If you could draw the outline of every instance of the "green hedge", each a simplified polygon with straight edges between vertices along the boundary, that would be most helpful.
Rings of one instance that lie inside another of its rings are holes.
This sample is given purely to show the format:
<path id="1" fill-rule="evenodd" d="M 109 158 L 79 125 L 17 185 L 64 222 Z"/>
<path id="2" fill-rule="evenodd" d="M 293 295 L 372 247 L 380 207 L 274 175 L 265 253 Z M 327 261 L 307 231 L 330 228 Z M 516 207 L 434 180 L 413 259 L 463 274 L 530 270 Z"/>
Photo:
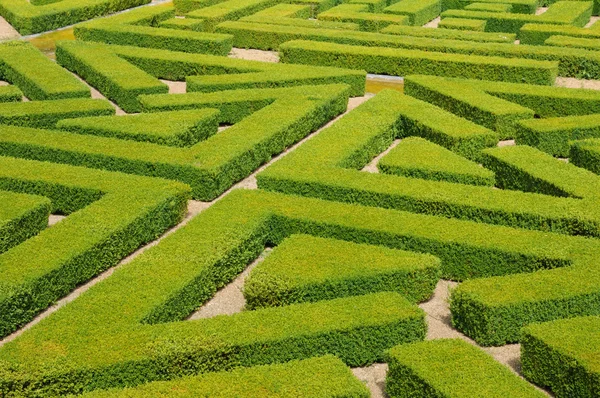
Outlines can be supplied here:
<path id="1" fill-rule="evenodd" d="M 538 0 L 501 0 L 502 4 L 507 4 L 512 6 L 512 12 L 516 13 L 527 14 L 535 14 L 539 4 Z M 473 3 L 485 4 L 486 3 L 499 3 L 499 0 L 443 0 L 443 10 L 450 9 L 463 9 Z"/>
<path id="2" fill-rule="evenodd" d="M 459 54 L 448 54 L 425 51 L 376 47 L 355 46 L 333 43 L 305 41 L 298 40 L 282 44 L 279 49 L 281 62 L 363 69 L 370 73 L 404 76 L 411 74 L 427 74 L 454 77 L 463 77 L 487 80 L 518 82 L 524 82 L 532 84 L 553 85 L 558 72 L 558 63 L 554 62 L 519 59 L 508 59 L 497 57 L 472 56 Z"/>
<path id="3" fill-rule="evenodd" d="M 379 161 L 378 166 L 379 170 L 384 173 L 410 177 L 466 184 L 493 186 L 495 182 L 494 173 L 481 167 L 476 163 L 468 160 L 441 146 L 435 144 L 419 137 L 408 137 L 403 140 Z"/>
<path id="4" fill-rule="evenodd" d="M 600 317 L 584 317 L 532 325 L 525 328 L 523 332 L 521 351 L 521 357 L 523 373 L 527 379 L 543 387 L 547 387 L 558 397 L 573 397 L 590 398 L 600 396 L 600 332 Z"/>
<path id="5" fill-rule="evenodd" d="M 407 15 L 410 19 L 410 24 L 416 26 L 421 26 L 434 19 L 440 14 L 442 8 L 441 4 L 441 0 L 401 0 L 394 3 L 384 9 L 383 12 L 386 13 L 400 15 Z"/>
<path id="6" fill-rule="evenodd" d="M 4 103 L 0 103 L 0 123 L 9 125 L 44 128 L 53 128 L 59 120 L 70 118 L 104 115 L 111 115 L 115 113 L 115 109 L 109 102 L 105 100 L 81 98 L 69 99 L 47 101 L 15 102 Z"/>
<path id="7" fill-rule="evenodd" d="M 229 0 L 195 10 L 186 14 L 186 18 L 198 19 L 202 20 L 202 30 L 209 32 L 214 31 L 215 26 L 221 22 L 228 20 L 236 20 L 242 17 L 253 14 L 257 12 L 278 4 L 279 0 Z"/>
<path id="8" fill-rule="evenodd" d="M 594 39 L 600 38 L 600 31 L 593 29 L 582 28 L 570 25 L 535 24 L 525 24 L 520 30 L 518 34 L 521 44 L 538 45 L 543 45 L 547 39 L 553 36 L 566 36 L 587 38 Z"/>
<path id="9" fill-rule="evenodd" d="M 55 2 L 47 5 L 37 6 L 25 0 L 0 0 L 0 14 L 22 35 L 28 35 L 56 29 L 104 15 L 149 3 L 149 0 L 105 0 L 93 1 L 89 0 L 79 1 L 68 0 Z"/>
<path id="10" fill-rule="evenodd" d="M 562 47 L 567 48 L 578 48 L 596 51 L 600 50 L 600 46 L 598 43 L 598 38 L 585 38 L 565 36 L 552 36 L 544 42 L 545 45 Z"/>
<path id="11" fill-rule="evenodd" d="M 472 3 L 468 5 L 464 8 L 465 10 L 476 11 L 501 12 L 505 13 L 513 11 L 511 4 L 503 3 L 495 3 L 475 2 L 477 3 Z"/>
<path id="12" fill-rule="evenodd" d="M 48 226 L 48 218 L 50 214 L 51 204 L 49 200 L 43 197 L 10 192 L 4 191 L 0 191 L 0 196 L 3 205 L 0 209 L 0 254 L 37 234 Z"/>
<path id="13" fill-rule="evenodd" d="M 493 32 L 502 32 L 517 33 L 526 23 L 574 25 L 580 27 L 585 26 L 592 16 L 593 2 L 589 1 L 557 1 L 550 5 L 547 11 L 540 15 L 530 15 L 526 14 L 462 10 L 449 10 L 445 11 L 441 14 L 442 20 L 448 17 L 474 19 L 486 21 L 486 31 Z"/>
<path id="14" fill-rule="evenodd" d="M 130 12 L 103 19 L 93 21 L 82 24 L 76 26 L 74 32 L 77 39 L 81 40 L 142 47 L 165 49 L 176 51 L 222 55 L 227 55 L 232 47 L 232 40 L 231 36 L 204 32 L 186 31 L 178 29 L 171 29 L 158 27 L 160 23 L 173 17 L 175 12 L 173 6 L 160 6 L 139 8 Z"/>
<path id="15" fill-rule="evenodd" d="M 597 174 L 600 174 L 600 140 L 596 139 L 588 139 L 586 140 L 577 141 L 572 143 L 569 158 L 570 162 L 578 166 L 589 170 Z"/>
<path id="16" fill-rule="evenodd" d="M 412 302 L 421 302 L 430 298 L 438 281 L 440 261 L 433 256 L 413 253 L 367 245 L 301 235 L 294 235 L 284 241 L 255 269 L 251 272 L 244 285 L 244 294 L 247 308 L 251 309 L 305 302 L 311 302 L 385 291 L 394 291 L 401 294 Z"/>
<path id="17" fill-rule="evenodd" d="M 516 38 L 516 34 L 494 33 L 466 31 L 439 29 L 435 29 L 409 26 L 395 25 L 391 25 L 381 30 L 380 33 L 403 36 L 424 37 L 467 41 L 484 42 L 513 43 Z"/>
<path id="18" fill-rule="evenodd" d="M 369 398 L 370 394 L 365 385 L 356 378 L 342 361 L 335 357 L 330 355 L 321 357 L 291 361 L 284 364 L 266 365 L 249 368 L 235 369 L 231 371 L 212 373 L 195 377 L 187 377 L 167 382 L 156 382 L 135 388 L 94 392 L 83 395 L 87 398 L 108 398 L 163 397 L 171 395 L 175 392 L 180 398 L 201 396 L 226 398 L 227 397 L 245 398 L 268 397 L 293 398 L 299 397 L 314 398 Z"/>
<path id="19" fill-rule="evenodd" d="M 0 86 L 0 103 L 5 102 L 18 102 L 22 101 L 23 97 L 23 92 L 17 87 L 13 85 L 6 86 Z"/>
<path id="20" fill-rule="evenodd" d="M 600 138 L 600 115 L 596 114 L 589 115 L 526 120 L 519 123 L 519 132 L 516 138 L 518 143 L 533 146 L 543 151 L 551 154 L 555 156 L 569 157 L 571 145 L 571 141 L 589 138 Z"/>
<path id="21" fill-rule="evenodd" d="M 212 109 L 200 109 L 194 110 L 151 113 L 122 116 L 104 116 L 80 118 L 62 120 L 57 124 L 57 128 L 79 134 L 87 134 L 118 138 L 122 139 L 149 142 L 165 145 L 184 147 L 190 146 L 213 135 L 217 132 L 219 111 Z"/>
<path id="22" fill-rule="evenodd" d="M 308 28 L 325 29 L 355 30 L 356 31 L 360 30 L 360 26 L 358 23 L 340 22 L 325 20 L 306 19 L 283 17 L 273 17 L 263 16 L 258 13 L 253 15 L 241 18 L 239 21 L 244 22 L 250 22 L 260 24 L 269 24 Z"/>
<path id="23" fill-rule="evenodd" d="M 378 13 L 372 13 L 368 12 L 368 6 L 363 4 L 342 4 L 318 14 L 318 19 L 323 21 L 346 22 L 355 23 L 360 26 L 360 30 L 367 31 L 378 31 L 390 25 L 397 25 L 399 26 L 408 24 L 409 20 L 408 16 Z"/>
<path id="24" fill-rule="evenodd" d="M 396 346 L 387 352 L 389 369 L 386 379 L 386 392 L 390 398 L 419 397 L 430 397 L 467 398 L 475 397 L 498 398 L 510 397 L 531 398 L 539 398 L 547 396 L 513 373 L 482 350 L 460 339 L 440 339 L 436 340 Z"/>
<path id="25" fill-rule="evenodd" d="M 0 188 L 50 197 L 52 204 L 52 212 L 69 215 L 65 220 L 40 232 L 36 237 L 28 240 L 4 253 L 0 257 L 0 335 L 6 336 L 29 321 L 42 310 L 75 288 L 109 267 L 116 265 L 120 260 L 143 244 L 155 239 L 167 229 L 180 221 L 186 211 L 188 189 L 181 184 L 165 181 L 32 161 L 2 157 L 0 161 L 2 167 Z"/>
<path id="26" fill-rule="evenodd" d="M 449 29 L 462 31 L 464 30 L 468 31 L 485 32 L 486 21 L 484 20 L 471 19 L 459 18 L 445 18 L 438 23 L 438 28 L 443 29 Z"/>
<path id="27" fill-rule="evenodd" d="M 246 177 L 262 164 L 318 128 L 346 109 L 349 89 L 347 85 L 322 85 L 272 89 L 236 90 L 209 93 L 193 93 L 177 95 L 166 94 L 140 97 L 145 110 L 156 111 L 208 108 L 219 109 L 219 123 L 236 124 L 221 134 L 217 134 L 188 148 L 179 148 L 102 136 L 85 135 L 61 131 L 8 128 L 0 130 L 0 153 L 11 156 L 63 163 L 177 180 L 192 185 L 194 199 L 212 200 L 228 189 L 236 182 Z M 0 104 L 0 108 L 11 104 Z"/>
<path id="28" fill-rule="evenodd" d="M 49 100 L 84 97 L 90 97 L 90 91 L 88 87 L 55 63 L 28 42 L 20 41 L 11 41 L 0 44 L 0 75 L 2 79 L 17 86 L 25 96 L 32 100 Z"/>

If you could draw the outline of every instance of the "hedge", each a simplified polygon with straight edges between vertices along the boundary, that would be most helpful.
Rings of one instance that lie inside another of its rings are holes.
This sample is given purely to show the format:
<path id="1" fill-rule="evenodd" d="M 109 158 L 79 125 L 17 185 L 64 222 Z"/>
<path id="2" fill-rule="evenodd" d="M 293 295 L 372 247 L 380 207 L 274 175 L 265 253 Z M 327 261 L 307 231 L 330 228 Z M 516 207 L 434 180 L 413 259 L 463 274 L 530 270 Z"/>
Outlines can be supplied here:
<path id="1" fill-rule="evenodd" d="M 293 235 L 281 243 L 257 268 L 253 270 L 245 281 L 243 293 L 246 300 L 246 308 L 253 309 L 264 307 L 279 306 L 295 303 L 318 301 L 385 291 L 396 291 L 412 302 L 421 302 L 430 298 L 439 278 L 440 260 L 432 256 L 413 253 L 381 247 L 302 235 Z"/>
<path id="2" fill-rule="evenodd" d="M 391 25 L 379 31 L 382 33 L 403 36 L 424 37 L 467 41 L 484 42 L 513 43 L 516 38 L 516 34 L 492 33 L 454 30 L 442 29 L 435 29 L 397 25 Z M 446 21 L 450 20 L 449 18 L 439 23 Z"/>
<path id="3" fill-rule="evenodd" d="M 176 391 L 180 398 L 204 396 L 225 398 L 229 397 L 246 398 L 267 397 L 294 398 L 298 397 L 315 398 L 369 398 L 370 394 L 365 385 L 356 378 L 342 361 L 335 357 L 329 355 L 308 359 L 291 361 L 283 364 L 267 365 L 237 369 L 231 371 L 212 373 L 194 377 L 185 377 L 174 381 L 162 382 L 155 382 L 135 388 L 117 389 L 106 391 L 93 392 L 83 395 L 84 398 L 153 397 L 163 397 L 171 395 Z"/>
<path id="4" fill-rule="evenodd" d="M 441 13 L 441 0 L 401 0 L 394 3 L 384 9 L 383 12 L 386 13 L 400 15 L 407 15 L 410 19 L 410 25 L 421 26 L 434 19 Z"/>
<path id="5" fill-rule="evenodd" d="M 501 0 L 502 4 L 507 4 L 511 5 L 513 13 L 530 14 L 535 14 L 539 4 L 538 0 Z M 500 2 L 497 0 L 444 0 L 442 6 L 443 4 L 443 10 L 450 9 L 463 9 L 473 3 L 477 3 L 481 4 L 490 3 L 496 4 Z"/>
<path id="6" fill-rule="evenodd" d="M 293 40 L 310 40 L 367 46 L 400 48 L 436 52 L 497 57 L 553 61 L 559 61 L 559 76 L 592 79 L 598 79 L 600 75 L 600 52 L 574 48 L 561 48 L 550 46 L 516 45 L 509 43 L 493 43 L 446 39 L 431 37 L 405 36 L 370 32 L 361 32 L 330 29 L 316 29 L 288 26 L 260 24 L 237 21 L 228 21 L 218 25 L 217 32 L 234 35 L 234 47 L 268 50 L 276 50 L 283 43 Z"/>
<path id="7" fill-rule="evenodd" d="M 313 19 L 307 19 L 314 17 L 313 5 L 293 4 L 278 4 L 274 6 L 258 12 L 254 14 L 240 18 L 239 20 L 245 22 L 251 22 L 263 24 L 272 24 L 315 28 L 336 29 L 359 30 L 359 25 L 354 23 L 325 21 L 321 21 Z"/>
<path id="8" fill-rule="evenodd" d="M 600 93 L 594 90 L 577 89 L 497 82 L 447 78 L 431 76 L 406 76 L 404 83 L 405 93 L 433 104 L 474 122 L 495 130 L 504 138 L 513 138 L 521 133 L 521 127 L 518 123 L 524 121 L 532 124 L 545 123 L 542 119 L 528 121 L 534 117 L 549 118 L 576 115 L 586 115 L 600 112 Z"/>
<path id="9" fill-rule="evenodd" d="M 217 132 L 219 111 L 214 109 L 200 109 L 194 110 L 151 113 L 123 116 L 106 116 L 79 118 L 62 120 L 56 125 L 60 129 L 80 134 L 89 134 L 131 140 L 156 143 L 162 145 L 185 147 L 193 145 L 198 142 L 206 139 Z"/>
<path id="10" fill-rule="evenodd" d="M 546 323 L 531 325 L 524 329 L 521 348 L 521 358 L 523 372 L 526 378 L 541 386 L 550 388 L 556 397 L 572 397 L 591 398 L 600 395 L 600 333 L 600 317 L 583 317 Z"/>
<path id="11" fill-rule="evenodd" d="M 22 101 L 23 97 L 23 93 L 18 87 L 11 85 L 5 86 L 0 86 L 0 103 L 7 102 L 18 102 Z"/>
<path id="12" fill-rule="evenodd" d="M 517 33 L 526 23 L 555 24 L 574 25 L 580 27 L 585 26 L 592 16 L 593 2 L 579 1 L 557 1 L 550 5 L 547 11 L 540 15 L 533 15 L 514 13 L 506 13 L 464 10 L 449 10 L 445 11 L 441 14 L 442 20 L 448 17 L 486 20 L 486 31 L 493 32 L 502 32 Z"/>
<path id="13" fill-rule="evenodd" d="M 408 137 L 403 140 L 379 161 L 378 168 L 383 173 L 409 177 L 466 184 L 493 186 L 495 184 L 494 173 L 467 159 L 443 147 L 419 137 Z"/>
<path id="14" fill-rule="evenodd" d="M 398 15 L 378 13 L 372 13 L 368 12 L 368 6 L 363 4 L 341 4 L 321 13 L 317 16 L 319 20 L 327 21 L 356 23 L 360 26 L 360 30 L 367 31 L 378 31 L 390 25 L 406 25 L 409 21 L 408 17 L 402 15 Z"/>
<path id="15" fill-rule="evenodd" d="M 553 85 L 558 72 L 558 63 L 554 62 L 519 59 L 508 59 L 497 57 L 472 56 L 459 54 L 446 54 L 427 51 L 373 47 L 355 46 L 333 43 L 306 41 L 299 40 L 285 43 L 280 46 L 280 60 L 285 63 L 296 63 L 313 65 L 343 67 L 357 69 L 363 69 L 370 73 L 404 76 L 411 74 L 426 74 L 500 81 L 523 82 L 532 84 Z"/>
<path id="16" fill-rule="evenodd" d="M 102 136 L 85 135 L 61 131 L 8 128 L 0 130 L 0 153 L 5 155 L 70 164 L 177 180 L 191 185 L 194 198 L 206 200 L 214 199 L 236 182 L 246 177 L 273 156 L 304 137 L 346 109 L 349 89 L 347 85 L 322 85 L 272 89 L 236 90 L 194 94 L 141 96 L 141 103 L 146 110 L 157 111 L 212 108 L 220 110 L 219 123 L 236 124 L 223 133 L 214 135 L 188 148 L 179 148 Z"/>
<path id="17" fill-rule="evenodd" d="M 111 115 L 115 113 L 114 107 L 107 100 L 80 98 L 68 99 L 48 101 L 14 102 L 0 103 L 0 123 L 10 125 L 44 128 L 53 128 L 59 120 L 70 118 L 103 115 Z"/>
<path id="18" fill-rule="evenodd" d="M 210 6 L 197 9 L 186 14 L 186 18 L 202 19 L 202 30 L 209 32 L 214 31 L 215 26 L 219 23 L 228 20 L 236 20 L 242 17 L 253 14 L 258 11 L 265 9 L 278 4 L 279 0 L 228 0 Z"/>
<path id="19" fill-rule="evenodd" d="M 439 339 L 430 341 L 395 346 L 387 352 L 389 369 L 386 379 L 386 392 L 390 398 L 413 397 L 437 397 L 460 398 L 480 397 L 493 398 L 515 397 L 524 398 L 545 397 L 546 395 L 513 373 L 482 350 L 460 339 Z"/>
<path id="20" fill-rule="evenodd" d="M 28 322 L 41 311 L 82 283 L 118 262 L 141 245 L 154 239 L 181 220 L 186 211 L 188 189 L 181 184 L 159 180 L 124 175 L 54 164 L 2 157 L 0 161 L 2 178 L 0 188 L 48 197 L 52 202 L 52 213 L 69 215 L 66 219 L 6 252 L 0 256 L 0 335 L 6 336 Z"/>
<path id="21" fill-rule="evenodd" d="M 194 53 L 204 53 L 218 55 L 227 55 L 232 47 L 232 41 L 230 36 L 204 32 L 186 31 L 157 27 L 161 22 L 174 17 L 174 7 L 161 5 L 161 6 L 139 8 L 130 12 L 103 19 L 93 21 L 82 24 L 76 26 L 74 32 L 77 39 L 81 40 L 142 47 L 155 48 Z"/>
<path id="22" fill-rule="evenodd" d="M 556 156 L 569 157 L 571 145 L 571 141 L 592 138 L 600 138 L 600 116 L 597 114 L 588 115 L 526 120 L 519 123 L 519 132 L 516 138 L 519 144 L 529 145 Z"/>
<path id="23" fill-rule="evenodd" d="M 584 140 L 578 141 L 572 143 L 569 155 L 569 161 L 575 165 L 589 170 L 597 174 L 600 174 L 600 167 L 598 166 L 600 163 L 600 141 L 596 139 L 588 139 Z"/>
<path id="24" fill-rule="evenodd" d="M 55 63 L 28 42 L 20 41 L 11 41 L 0 44 L 0 75 L 2 79 L 18 87 L 26 97 L 32 100 L 48 100 L 83 97 L 90 97 L 90 91 L 88 87 Z M 17 94 L 13 90 L 13 95 Z"/>
<path id="25" fill-rule="evenodd" d="M 4 253 L 9 249 L 34 236 L 47 227 L 51 206 L 50 201 L 46 198 L 38 196 L 4 191 L 0 191 L 0 197 L 3 205 L 0 211 L 0 253 Z"/>
<path id="26" fill-rule="evenodd" d="M 145 4 L 150 2 L 147 0 L 68 0 L 60 1 L 50 4 L 39 6 L 32 4 L 25 0 L 0 0 L 0 14 L 22 35 L 28 35 L 56 29 L 104 15 Z"/>
<path id="27" fill-rule="evenodd" d="M 521 44 L 538 45 L 543 45 L 547 39 L 553 36 L 563 36 L 578 37 L 594 39 L 600 38 L 600 31 L 594 29 L 582 28 L 570 25 L 535 24 L 525 24 L 520 30 L 518 34 Z"/>
<path id="28" fill-rule="evenodd" d="M 457 18 L 446 18 L 440 21 L 437 28 L 444 29 L 449 29 L 463 31 L 463 30 L 470 31 L 483 32 L 485 31 L 486 21 L 484 20 L 471 19 Z"/>
<path id="29" fill-rule="evenodd" d="M 505 3 L 495 3 L 475 2 L 477 3 L 472 3 L 464 7 L 465 10 L 476 11 L 499 12 L 507 13 L 512 11 L 512 5 Z"/>
<path id="30" fill-rule="evenodd" d="M 584 38 L 564 36 L 556 36 L 552 36 L 543 43 L 550 46 L 556 46 L 568 48 L 579 48 L 596 51 L 600 50 L 600 46 L 598 43 L 598 38 Z"/>

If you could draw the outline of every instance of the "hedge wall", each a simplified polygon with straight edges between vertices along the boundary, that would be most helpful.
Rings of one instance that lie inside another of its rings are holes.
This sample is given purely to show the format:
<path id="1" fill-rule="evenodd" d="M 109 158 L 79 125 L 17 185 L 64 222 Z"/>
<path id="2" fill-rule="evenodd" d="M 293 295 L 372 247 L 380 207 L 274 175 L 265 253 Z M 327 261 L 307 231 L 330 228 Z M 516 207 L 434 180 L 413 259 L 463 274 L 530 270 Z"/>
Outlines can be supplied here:
<path id="1" fill-rule="evenodd" d="M 46 198 L 38 196 L 18 193 L 4 191 L 0 191 L 0 195 L 3 205 L 0 211 L 0 254 L 37 234 L 48 226 L 48 219 L 51 207 L 50 201 Z"/>

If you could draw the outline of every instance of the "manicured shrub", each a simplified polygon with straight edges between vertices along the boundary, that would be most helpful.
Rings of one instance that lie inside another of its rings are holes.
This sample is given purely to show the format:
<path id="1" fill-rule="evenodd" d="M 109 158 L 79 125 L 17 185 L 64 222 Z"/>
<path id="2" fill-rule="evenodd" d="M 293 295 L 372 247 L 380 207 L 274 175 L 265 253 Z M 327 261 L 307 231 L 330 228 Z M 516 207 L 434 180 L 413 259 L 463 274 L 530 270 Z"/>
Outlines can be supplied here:
<path id="1" fill-rule="evenodd" d="M 527 14 L 535 14 L 535 13 L 540 3 L 536 0 L 502 0 L 502 4 L 509 4 L 512 8 L 512 12 L 516 13 Z M 487 3 L 498 4 L 498 0 L 443 0 L 443 10 L 450 9 L 463 9 L 474 3 L 483 4 Z"/>
<path id="2" fill-rule="evenodd" d="M 545 45 L 562 47 L 569 48 L 579 48 L 596 51 L 600 50 L 600 46 L 597 38 L 586 38 L 563 36 L 558 36 L 550 36 L 544 43 Z"/>
<path id="3" fill-rule="evenodd" d="M 399 345 L 389 350 L 387 354 L 388 358 L 389 370 L 386 379 L 386 391 L 390 398 L 411 397 L 438 397 L 461 398 L 478 397 L 501 398 L 505 397 L 540 398 L 546 395 L 517 376 L 482 350 L 460 339 L 441 339 L 430 341 Z"/>
<path id="4" fill-rule="evenodd" d="M 600 174 L 600 140 L 596 139 L 587 139 L 585 140 L 577 141 L 572 143 L 569 158 L 570 162 L 578 166 L 589 170 L 597 174 Z"/>
<path id="5" fill-rule="evenodd" d="M 531 325 L 524 329 L 521 341 L 521 357 L 523 373 L 527 379 L 541 386 L 550 388 L 556 397 L 574 397 L 589 398 L 598 396 L 600 392 L 600 328 L 600 317 L 583 317 Z"/>
<path id="6" fill-rule="evenodd" d="M 552 85 L 556 78 L 558 71 L 558 64 L 554 62 L 519 59 L 508 59 L 497 57 L 487 57 L 456 54 L 451 55 L 427 51 L 375 47 L 355 46 L 333 43 L 306 41 L 292 41 L 280 45 L 280 57 L 282 62 L 314 65 L 344 67 L 356 69 L 363 69 L 370 73 L 404 76 L 411 74 L 427 74 L 454 77 L 463 77 L 487 80 L 522 82 L 533 84 Z"/>
<path id="7" fill-rule="evenodd" d="M 35 235 L 47 227 L 51 206 L 50 201 L 46 198 L 38 196 L 16 193 L 12 192 L 0 191 L 0 196 L 3 205 L 0 209 L 0 253 L 2 253 Z"/>
<path id="8" fill-rule="evenodd" d="M 0 86 L 0 103 L 5 102 L 18 102 L 22 100 L 23 94 L 21 90 L 17 87 L 12 85 L 6 86 Z"/>
<path id="9" fill-rule="evenodd" d="M 251 309 L 263 307 L 278 306 L 295 303 L 317 301 L 384 291 L 396 291 L 413 302 L 424 301 L 431 296 L 439 278 L 439 259 L 429 255 L 412 253 L 380 247 L 301 235 L 293 235 L 278 246 L 250 275 L 245 281 L 244 294 L 247 302 L 246 307 Z"/>
<path id="10" fill-rule="evenodd" d="M 465 10 L 476 11 L 498 12 L 502 12 L 506 13 L 508 12 L 512 12 L 512 5 L 504 3 L 495 3 L 475 2 L 477 3 L 472 3 L 464 7 Z"/>
<path id="11" fill-rule="evenodd" d="M 436 18 L 441 12 L 441 0 L 401 0 L 394 3 L 384 9 L 384 13 L 403 15 L 407 15 L 410 19 L 410 25 L 420 26 Z"/>
<path id="12" fill-rule="evenodd" d="M 583 28 L 571 25 L 536 24 L 525 24 L 520 30 L 518 34 L 521 44 L 538 45 L 543 45 L 547 39 L 553 36 L 564 36 L 588 38 L 600 38 L 600 30 Z"/>
<path id="13" fill-rule="evenodd" d="M 126 397 L 130 398 L 141 397 L 163 397 L 176 391 L 180 398 L 201 396 L 220 397 L 255 398 L 261 396 L 288 398 L 296 397 L 317 398 L 368 398 L 370 394 L 365 385 L 356 378 L 342 361 L 335 356 L 326 356 L 288 362 L 284 364 L 266 365 L 207 374 L 195 377 L 185 377 L 174 381 L 162 382 L 156 382 L 134 388 L 93 392 L 84 395 L 85 398 L 91 398 Z"/>
<path id="14" fill-rule="evenodd" d="M 219 23 L 228 20 L 236 20 L 240 18 L 254 13 L 261 10 L 268 8 L 277 4 L 279 0 L 236 0 L 234 1 L 223 1 L 210 6 L 197 9 L 186 14 L 186 18 L 198 19 L 202 20 L 202 30 L 209 32 L 214 31 L 215 26 Z"/>
<path id="15" fill-rule="evenodd" d="M 486 21 L 484 20 L 471 19 L 459 18 L 446 18 L 441 20 L 437 28 L 446 29 L 461 30 L 483 32 L 485 31 Z"/>
<path id="16" fill-rule="evenodd" d="M 403 36 L 424 37 L 467 41 L 484 42 L 513 43 L 516 38 L 516 34 L 478 32 L 472 31 L 451 30 L 445 29 L 434 29 L 419 27 L 396 25 L 391 25 L 379 31 L 382 33 Z M 448 26 L 442 26 L 442 22 L 446 23 L 451 19 L 449 18 L 440 22 L 440 28 L 444 27 L 448 29 Z"/>
<path id="17" fill-rule="evenodd" d="M 318 14 L 318 20 L 323 20 L 339 22 L 349 22 L 359 24 L 360 30 L 369 31 L 378 31 L 390 25 L 404 25 L 408 24 L 409 20 L 408 16 L 378 13 L 372 13 L 368 12 L 368 6 L 363 4 L 342 4 Z"/>
<path id="18" fill-rule="evenodd" d="M 484 185 L 495 185 L 494 173 L 467 159 L 443 147 L 418 137 L 408 137 L 403 140 L 378 162 L 378 168 L 384 173 L 423 179 L 446 181 L 463 184 Z"/>

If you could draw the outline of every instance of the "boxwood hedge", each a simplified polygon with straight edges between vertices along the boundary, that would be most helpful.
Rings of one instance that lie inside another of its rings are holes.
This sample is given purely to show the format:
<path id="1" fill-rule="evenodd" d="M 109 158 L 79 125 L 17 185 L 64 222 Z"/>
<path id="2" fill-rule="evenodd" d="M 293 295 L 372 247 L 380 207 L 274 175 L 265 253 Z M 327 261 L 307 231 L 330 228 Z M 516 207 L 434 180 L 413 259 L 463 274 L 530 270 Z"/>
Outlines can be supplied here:
<path id="1" fill-rule="evenodd" d="M 47 227 L 51 207 L 50 200 L 40 196 L 4 191 L 0 191 L 0 195 L 3 205 L 0 211 L 0 253 L 2 253 L 35 235 Z"/>

